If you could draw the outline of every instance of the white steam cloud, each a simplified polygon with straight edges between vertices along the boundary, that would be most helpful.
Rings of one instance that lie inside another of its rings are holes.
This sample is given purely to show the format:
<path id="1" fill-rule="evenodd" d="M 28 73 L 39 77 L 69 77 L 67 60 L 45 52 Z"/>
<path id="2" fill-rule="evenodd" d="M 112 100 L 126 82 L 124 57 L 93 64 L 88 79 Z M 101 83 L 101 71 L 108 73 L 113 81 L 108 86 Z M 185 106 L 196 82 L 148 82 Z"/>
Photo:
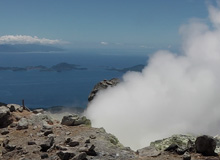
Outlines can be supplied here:
<path id="1" fill-rule="evenodd" d="M 142 73 L 134 72 L 126 73 L 123 77 L 123 81 L 115 87 L 99 92 L 98 96 L 90 103 L 85 113 L 88 118 L 90 118 L 94 127 L 103 127 L 109 132 L 115 134 L 124 145 L 129 146 L 134 149 L 145 147 L 152 141 L 176 134 L 180 133 L 209 134 L 211 135 L 220 134 L 220 26 L 220 9 L 210 5 L 209 9 L 211 26 L 199 21 L 190 21 L 190 23 L 181 27 L 180 32 L 183 37 L 183 53 L 180 55 L 174 54 L 168 51 L 159 51 L 150 58 L 148 66 L 143 69 Z"/>
<path id="2" fill-rule="evenodd" d="M 33 36 L 23 35 L 6 35 L 4 36 L 0 36 L 0 44 L 39 44 L 48 45 L 61 44 L 66 43 L 60 40 L 54 40 L 43 38 L 38 38 L 37 36 L 31 37 Z"/>

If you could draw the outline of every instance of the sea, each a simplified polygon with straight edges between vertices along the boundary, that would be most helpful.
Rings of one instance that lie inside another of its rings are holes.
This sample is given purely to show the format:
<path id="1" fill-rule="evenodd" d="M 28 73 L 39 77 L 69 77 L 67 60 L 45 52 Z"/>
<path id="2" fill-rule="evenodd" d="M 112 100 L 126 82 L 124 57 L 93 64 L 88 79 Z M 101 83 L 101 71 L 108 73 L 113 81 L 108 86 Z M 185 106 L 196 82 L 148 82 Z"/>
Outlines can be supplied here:
<path id="1" fill-rule="evenodd" d="M 37 70 L 21 71 L 0 71 L 0 102 L 6 103 L 21 104 L 23 99 L 27 108 L 46 108 L 54 106 L 79 107 L 86 108 L 88 101 L 88 97 L 95 84 L 105 79 L 122 78 L 124 73 L 116 71 L 106 70 L 113 67 L 121 69 L 140 64 L 146 64 L 150 52 L 142 52 L 141 54 L 136 51 L 130 52 L 122 51 L 124 52 L 112 51 L 95 51 L 87 50 L 85 51 L 78 51 L 43 53 L 0 53 L 0 67 L 21 67 L 42 65 L 50 67 L 59 63 L 63 62 L 80 65 L 80 67 L 87 68 L 87 70 L 75 70 L 59 72 L 41 72 Z"/>

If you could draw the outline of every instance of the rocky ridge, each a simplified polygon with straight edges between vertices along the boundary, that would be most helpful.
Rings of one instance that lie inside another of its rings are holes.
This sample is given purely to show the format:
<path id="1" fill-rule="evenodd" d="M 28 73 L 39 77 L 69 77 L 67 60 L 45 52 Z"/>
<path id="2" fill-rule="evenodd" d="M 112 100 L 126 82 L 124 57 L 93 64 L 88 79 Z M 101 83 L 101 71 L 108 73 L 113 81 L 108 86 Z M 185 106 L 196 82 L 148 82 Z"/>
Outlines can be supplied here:
<path id="1" fill-rule="evenodd" d="M 25 110 L 21 105 L 10 104 L 9 105 L 0 107 L 0 121 L 2 124 L 0 130 L 0 159 L 9 160 L 37 160 L 41 159 L 60 160 L 65 160 L 72 159 L 70 160 L 111 159 L 120 159 L 125 160 L 134 158 L 137 154 L 129 148 L 123 147 L 115 136 L 107 132 L 102 128 L 92 128 L 90 121 L 86 117 L 75 114 L 71 114 L 64 116 L 61 122 L 54 119 L 42 109 L 31 111 Z"/>
<path id="2" fill-rule="evenodd" d="M 77 114 L 71 114 L 64 116 L 60 122 L 55 119 L 42 109 L 37 109 L 32 111 L 28 111 L 20 105 L 9 104 L 6 106 L 4 105 L 0 107 L 0 120 L 1 124 L 0 133 L 0 159 L 9 160 L 37 160 L 41 159 L 52 160 L 88 160 L 92 159 L 101 160 L 109 160 L 113 159 L 122 160 L 130 160 L 172 159 L 202 159 L 207 159 L 207 155 L 210 160 L 219 159 L 218 154 L 220 151 L 220 138 L 217 136 L 213 138 L 208 136 L 200 136 L 198 137 L 190 135 L 174 135 L 165 139 L 156 141 L 151 143 L 150 146 L 140 149 L 137 152 L 133 151 L 128 147 L 124 147 L 115 136 L 105 131 L 104 128 L 95 128 L 91 127 L 91 122 L 85 116 L 81 116 Z"/>
<path id="3" fill-rule="evenodd" d="M 97 93 L 101 91 L 102 90 L 104 90 L 110 87 L 113 87 L 117 85 L 120 81 L 118 78 L 112 78 L 114 79 L 100 81 L 100 82 L 96 84 L 90 93 L 89 98 L 88 96 L 88 100 L 89 102 L 93 100 Z"/>

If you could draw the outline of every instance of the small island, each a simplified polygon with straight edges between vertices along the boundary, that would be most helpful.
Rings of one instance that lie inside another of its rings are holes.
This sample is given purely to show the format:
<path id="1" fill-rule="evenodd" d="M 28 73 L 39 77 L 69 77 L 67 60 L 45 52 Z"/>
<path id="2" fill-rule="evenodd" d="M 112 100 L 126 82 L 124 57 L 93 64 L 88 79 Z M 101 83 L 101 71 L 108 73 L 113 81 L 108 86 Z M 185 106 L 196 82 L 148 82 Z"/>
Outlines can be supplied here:
<path id="1" fill-rule="evenodd" d="M 43 72 L 54 72 L 52 71 L 59 72 L 75 70 L 87 70 L 87 68 L 81 68 L 80 65 L 72 64 L 70 64 L 63 62 L 58 64 L 51 66 L 53 67 L 48 67 L 41 65 L 35 66 L 19 67 L 0 67 L 0 71 L 12 71 L 16 72 L 18 71 L 22 71 L 37 70 Z"/>
<path id="2" fill-rule="evenodd" d="M 141 72 L 145 66 L 146 65 L 140 64 L 138 65 L 136 65 L 131 67 L 119 69 L 118 68 L 114 68 L 114 67 L 106 69 L 106 70 L 113 71 L 123 72 L 124 73 L 128 71 L 134 71 Z"/>

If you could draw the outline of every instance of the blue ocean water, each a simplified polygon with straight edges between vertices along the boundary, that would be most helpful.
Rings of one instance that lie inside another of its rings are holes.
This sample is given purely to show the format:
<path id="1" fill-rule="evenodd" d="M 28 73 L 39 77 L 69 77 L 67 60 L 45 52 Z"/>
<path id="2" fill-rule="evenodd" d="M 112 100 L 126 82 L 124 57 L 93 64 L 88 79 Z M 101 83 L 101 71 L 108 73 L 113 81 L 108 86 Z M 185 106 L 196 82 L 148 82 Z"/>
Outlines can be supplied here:
<path id="1" fill-rule="evenodd" d="M 107 67 L 124 68 L 139 64 L 146 64 L 147 59 L 146 55 L 139 56 L 133 55 L 127 55 L 101 54 L 88 52 L 84 53 L 79 52 L 75 53 L 71 52 L 72 53 L 33 53 L 29 54 L 25 53 L 0 53 L 0 66 L 6 67 L 11 66 L 21 67 L 43 65 L 50 67 L 61 62 L 65 62 L 80 65 L 89 69 L 85 70 L 76 70 L 61 72 L 43 72 L 31 70 L 32 71 L 20 71 L 16 72 L 10 71 L 0 71 L 0 102 L 21 104 L 23 98 L 27 107 L 34 108 L 44 108 L 54 106 L 82 107 L 86 107 L 88 95 L 96 83 L 104 79 L 119 78 L 124 74 L 116 71 L 110 71 L 106 70 Z"/>

